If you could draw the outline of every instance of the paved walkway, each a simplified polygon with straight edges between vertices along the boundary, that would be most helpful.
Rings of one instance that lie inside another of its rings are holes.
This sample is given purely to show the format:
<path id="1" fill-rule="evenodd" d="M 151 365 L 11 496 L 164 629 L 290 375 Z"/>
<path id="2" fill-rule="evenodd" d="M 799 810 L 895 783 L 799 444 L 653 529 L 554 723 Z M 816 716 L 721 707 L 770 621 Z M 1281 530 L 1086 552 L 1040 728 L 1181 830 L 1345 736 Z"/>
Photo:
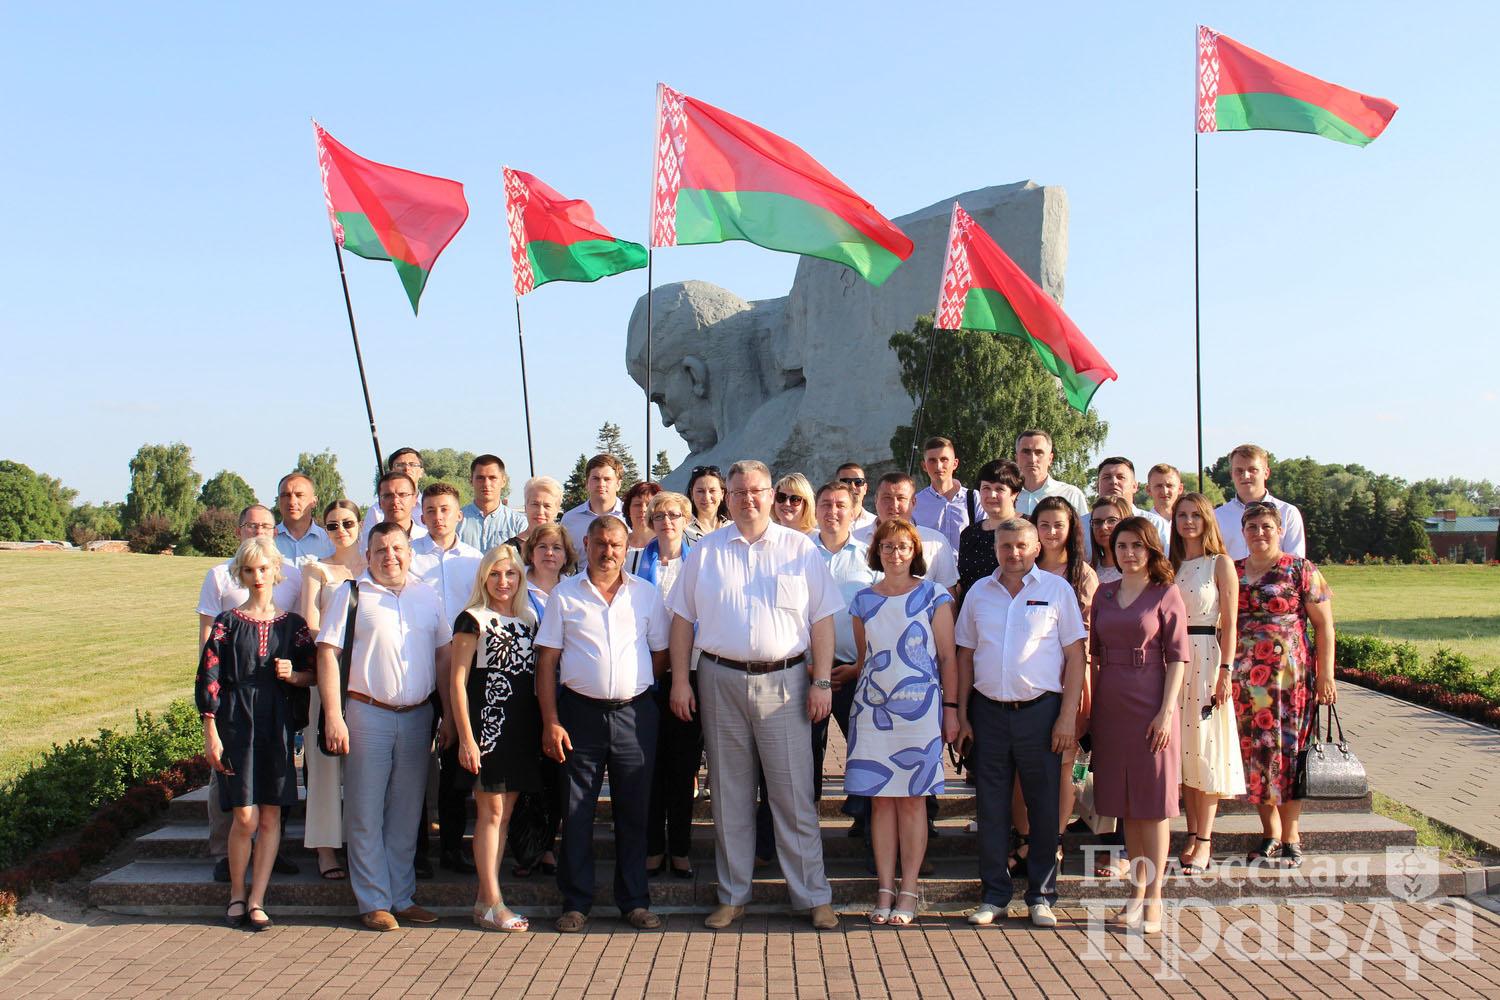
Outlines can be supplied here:
<path id="1" fill-rule="evenodd" d="M 443 926 L 382 934 L 358 930 L 344 922 L 287 920 L 259 935 L 202 922 L 146 921 L 105 916 L 0 970 L 0 996 L 39 998 L 272 997 L 428 997 L 707 998 L 926 998 L 1193 997 L 1463 997 L 1500 995 L 1500 917 L 1461 900 L 1439 904 L 1350 904 L 1333 921 L 1321 907 L 1293 904 L 1258 913 L 1255 907 L 1185 912 L 1162 936 L 1126 938 L 1088 927 L 1085 911 L 1067 910 L 1057 931 L 1037 931 L 1022 922 L 975 930 L 958 918 L 928 917 L 900 931 L 846 919 L 840 930 L 820 934 L 787 917 L 751 916 L 738 930 L 716 933 L 701 929 L 700 916 L 670 916 L 662 933 L 637 933 L 601 917 L 584 934 L 562 935 L 547 929 L 514 935 L 484 933 L 450 920 Z"/>
<path id="2" fill-rule="evenodd" d="M 1366 768 L 1374 789 L 1495 849 L 1500 850 L 1500 736 L 1500 732 L 1349 683 L 1339 685 L 1340 716 L 1346 736 Z"/>

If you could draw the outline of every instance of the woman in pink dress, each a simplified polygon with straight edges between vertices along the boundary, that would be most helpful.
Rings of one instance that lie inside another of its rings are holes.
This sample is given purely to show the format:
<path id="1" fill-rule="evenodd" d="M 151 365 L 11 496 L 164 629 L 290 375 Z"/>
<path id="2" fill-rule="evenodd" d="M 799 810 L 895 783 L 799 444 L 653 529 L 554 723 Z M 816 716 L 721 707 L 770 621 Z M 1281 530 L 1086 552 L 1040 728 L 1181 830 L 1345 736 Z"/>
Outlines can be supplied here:
<path id="1" fill-rule="evenodd" d="M 1112 532 L 1110 545 L 1122 579 L 1100 585 L 1094 599 L 1089 643 L 1093 673 L 1093 712 L 1090 724 L 1093 737 L 1097 811 L 1123 820 L 1127 853 L 1131 861 L 1132 900 L 1111 921 L 1116 928 L 1161 931 L 1161 888 L 1168 850 L 1170 818 L 1177 816 L 1181 765 L 1178 707 L 1179 691 L 1190 654 L 1185 607 L 1155 528 L 1141 516 L 1123 519 Z"/>

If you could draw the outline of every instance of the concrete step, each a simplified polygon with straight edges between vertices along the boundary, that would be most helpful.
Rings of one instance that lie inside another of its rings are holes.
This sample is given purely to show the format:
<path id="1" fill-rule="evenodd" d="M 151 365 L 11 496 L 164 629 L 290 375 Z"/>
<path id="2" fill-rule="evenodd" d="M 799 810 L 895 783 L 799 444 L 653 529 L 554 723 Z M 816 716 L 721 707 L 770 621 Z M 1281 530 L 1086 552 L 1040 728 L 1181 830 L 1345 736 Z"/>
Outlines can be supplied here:
<path id="1" fill-rule="evenodd" d="M 1171 873 L 1164 882 L 1164 896 L 1173 901 L 1193 900 L 1218 905 L 1242 904 L 1253 899 L 1335 898 L 1348 899 L 1386 898 L 1407 891 L 1410 872 L 1402 857 L 1376 853 L 1310 854 L 1300 872 L 1223 862 L 1203 877 L 1190 878 Z M 91 882 L 89 904 L 112 912 L 141 915 L 221 915 L 227 899 L 227 887 L 212 881 L 212 865 L 206 860 L 140 860 Z M 349 883 L 324 881 L 308 868 L 295 877 L 273 877 L 266 902 L 272 912 L 351 916 L 355 909 Z M 980 887 L 972 860 L 939 859 L 933 876 L 921 882 L 927 910 L 948 913 L 978 904 Z M 693 880 L 662 878 L 651 880 L 652 907 L 662 910 L 706 911 L 718 902 L 712 865 L 702 865 Z M 836 859 L 828 862 L 835 907 L 860 914 L 873 902 L 877 882 L 853 859 Z M 1130 889 L 1125 882 L 1099 879 L 1083 874 L 1083 858 L 1070 856 L 1058 881 L 1059 898 L 1065 905 L 1124 898 Z M 438 878 L 418 883 L 417 900 L 444 915 L 467 915 L 474 901 L 475 879 L 439 871 Z M 553 879 L 538 875 L 522 881 L 512 877 L 502 868 L 502 887 L 509 904 L 537 916 L 557 914 L 562 904 Z M 786 886 L 774 865 L 758 872 L 753 884 L 753 904 L 768 907 L 787 907 Z M 1432 896 L 1462 895 L 1466 890 L 1464 872 L 1438 864 L 1426 876 L 1424 887 Z M 603 861 L 596 866 L 596 900 L 602 916 L 612 913 L 612 868 Z"/>
<path id="2" fill-rule="evenodd" d="M 1416 831 L 1403 823 L 1370 813 L 1317 813 L 1305 815 L 1302 825 L 1303 842 L 1309 852 L 1373 852 L 1392 847 L 1416 845 Z M 138 854 L 147 859 L 206 857 L 208 829 L 206 822 L 171 823 L 137 838 Z M 1241 814 L 1224 816 L 1216 822 L 1213 849 L 1217 856 L 1246 855 L 1259 844 L 1262 832 L 1257 816 Z M 961 817 L 937 821 L 938 836 L 929 840 L 928 854 L 930 858 L 977 857 L 977 834 L 969 831 L 969 821 Z M 849 820 L 841 817 L 821 820 L 824 858 L 861 858 L 864 850 L 863 840 L 848 837 Z M 713 827 L 710 821 L 695 821 L 692 833 L 692 857 L 707 859 L 713 856 Z M 602 820 L 595 829 L 595 858 L 614 858 L 613 828 Z M 287 824 L 285 848 L 294 855 L 312 855 L 302 847 L 303 825 L 294 819 Z M 1064 850 L 1073 854 L 1098 840 L 1091 834 L 1067 833 L 1064 837 Z M 1186 822 L 1180 817 L 1172 822 L 1174 851 L 1180 851 Z"/>

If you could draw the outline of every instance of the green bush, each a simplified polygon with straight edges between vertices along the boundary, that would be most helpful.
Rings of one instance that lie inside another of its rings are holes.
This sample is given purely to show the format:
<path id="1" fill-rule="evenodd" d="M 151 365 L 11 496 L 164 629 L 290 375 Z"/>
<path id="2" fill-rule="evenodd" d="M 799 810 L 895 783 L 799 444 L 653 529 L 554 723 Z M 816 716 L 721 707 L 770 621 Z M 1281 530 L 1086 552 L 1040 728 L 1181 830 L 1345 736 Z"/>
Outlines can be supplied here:
<path id="1" fill-rule="evenodd" d="M 191 545 L 202 554 L 222 558 L 228 558 L 234 555 L 239 545 L 238 518 L 236 513 L 226 508 L 211 507 L 204 510 L 195 520 L 190 532 Z"/>
<path id="2" fill-rule="evenodd" d="M 34 766 L 0 787 L 0 868 L 11 866 L 38 846 L 82 824 L 103 804 L 121 796 L 132 785 L 178 761 L 202 752 L 202 726 L 195 707 L 184 699 L 173 702 L 160 716 L 137 712 L 134 732 L 123 733 L 103 729 L 95 739 L 75 739 L 63 745 L 54 744 Z"/>

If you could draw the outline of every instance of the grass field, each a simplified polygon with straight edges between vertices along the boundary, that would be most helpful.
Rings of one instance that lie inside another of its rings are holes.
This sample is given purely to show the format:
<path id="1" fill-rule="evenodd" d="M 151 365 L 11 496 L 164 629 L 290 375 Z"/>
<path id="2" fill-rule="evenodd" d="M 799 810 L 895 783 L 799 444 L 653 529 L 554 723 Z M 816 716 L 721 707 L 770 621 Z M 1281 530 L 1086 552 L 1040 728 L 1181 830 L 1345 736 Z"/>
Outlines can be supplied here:
<path id="1" fill-rule="evenodd" d="M 1414 642 L 1425 657 L 1444 645 L 1471 657 L 1480 672 L 1500 669 L 1500 567 L 1469 565 L 1401 566 L 1331 566 L 1321 567 L 1331 587 L 1336 628 L 1341 633 L 1371 635 Z"/>
<path id="2" fill-rule="evenodd" d="M 211 559 L 103 554 L 2 552 L 0 560 L 0 781 L 14 774 L 51 743 L 94 734 L 99 728 L 131 725 L 136 709 L 157 710 L 179 697 L 191 697 L 196 661 L 196 596 Z M 1426 653 L 1444 644 L 1473 656 L 1480 669 L 1500 669 L 1500 568 L 1475 566 L 1363 567 L 1329 566 L 1325 572 L 1334 591 L 1335 615 L 1339 630 L 1415 641 Z"/>

